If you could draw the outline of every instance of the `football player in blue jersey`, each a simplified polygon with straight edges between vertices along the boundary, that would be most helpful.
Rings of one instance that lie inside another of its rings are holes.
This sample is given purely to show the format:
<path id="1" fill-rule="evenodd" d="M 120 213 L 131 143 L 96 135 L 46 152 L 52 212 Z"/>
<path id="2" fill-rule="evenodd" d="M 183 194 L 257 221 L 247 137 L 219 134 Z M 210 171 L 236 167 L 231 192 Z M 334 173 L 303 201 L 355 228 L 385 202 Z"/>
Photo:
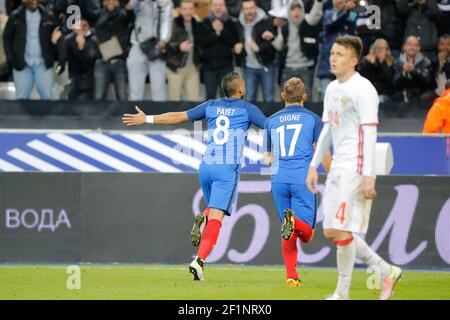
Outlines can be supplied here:
<path id="1" fill-rule="evenodd" d="M 312 240 L 316 221 L 317 204 L 315 195 L 308 189 L 305 182 L 309 166 L 314 153 L 314 148 L 323 126 L 321 118 L 303 106 L 307 96 L 303 83 L 300 78 L 292 77 L 284 83 L 280 96 L 285 103 L 285 108 L 268 118 L 265 125 L 264 161 L 267 166 L 271 166 L 272 184 L 272 193 L 276 208 L 282 223 L 282 251 L 287 275 L 286 286 L 301 286 L 296 269 L 298 252 L 297 245 L 297 238 L 304 244 Z M 331 156 L 329 152 L 322 163 L 327 171 L 331 161 Z"/>
<path id="2" fill-rule="evenodd" d="M 199 179 L 203 192 L 207 207 L 205 211 L 194 218 L 194 225 L 191 232 L 191 240 L 194 245 L 199 247 L 196 256 L 189 267 L 189 271 L 193 274 L 194 280 L 204 280 L 204 261 L 212 250 L 217 241 L 224 216 L 232 214 L 232 209 L 236 194 L 240 174 L 241 158 L 248 130 L 251 124 L 259 128 L 264 128 L 266 118 L 257 106 L 241 99 L 245 96 L 245 82 L 238 73 L 233 72 L 226 75 L 223 79 L 221 85 L 225 98 L 207 101 L 190 110 L 182 112 L 171 112 L 158 115 L 147 115 L 136 105 L 137 114 L 124 114 L 122 120 L 126 125 L 142 125 L 146 123 L 154 124 L 171 125 L 189 121 L 206 120 L 209 134 L 208 145 L 199 168 Z"/>

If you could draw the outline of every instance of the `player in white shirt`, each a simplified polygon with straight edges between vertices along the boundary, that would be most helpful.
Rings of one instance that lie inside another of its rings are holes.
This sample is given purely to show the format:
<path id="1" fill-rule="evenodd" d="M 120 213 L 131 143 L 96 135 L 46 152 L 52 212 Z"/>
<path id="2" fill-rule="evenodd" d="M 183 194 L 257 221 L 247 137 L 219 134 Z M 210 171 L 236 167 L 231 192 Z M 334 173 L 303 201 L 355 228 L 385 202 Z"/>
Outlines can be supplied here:
<path id="1" fill-rule="evenodd" d="M 359 258 L 368 265 L 378 267 L 383 283 L 380 299 L 385 300 L 391 297 L 394 286 L 401 276 L 401 269 L 389 264 L 370 248 L 366 242 L 355 233 L 367 233 L 371 202 L 377 195 L 375 188 L 375 148 L 377 136 L 378 114 L 378 95 L 373 85 L 355 70 L 362 52 L 362 41 L 358 37 L 346 35 L 338 38 L 333 45 L 330 56 L 331 71 L 338 78 L 329 84 L 325 94 L 323 116 L 324 127 L 319 138 L 316 150 L 310 166 L 306 183 L 311 192 L 317 193 L 318 176 L 317 168 L 332 143 L 334 150 L 331 167 L 326 182 L 323 198 L 323 210 L 324 214 L 323 225 L 325 237 L 335 243 L 337 248 L 337 268 L 339 273 L 337 287 L 334 293 L 329 299 L 349 299 L 349 291 L 355 259 Z"/>

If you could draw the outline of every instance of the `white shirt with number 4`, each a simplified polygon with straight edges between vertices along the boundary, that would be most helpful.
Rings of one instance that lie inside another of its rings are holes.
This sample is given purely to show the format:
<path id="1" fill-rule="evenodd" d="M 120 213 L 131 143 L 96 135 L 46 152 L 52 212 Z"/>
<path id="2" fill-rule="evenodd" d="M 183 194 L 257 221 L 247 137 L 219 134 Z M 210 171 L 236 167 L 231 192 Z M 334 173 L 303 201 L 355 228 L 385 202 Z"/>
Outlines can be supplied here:
<path id="1" fill-rule="evenodd" d="M 340 168 L 353 169 L 360 174 L 362 173 L 363 157 L 363 140 L 362 125 L 378 125 L 378 107 L 379 103 L 378 94 L 375 88 L 368 79 L 364 78 L 356 71 L 348 80 L 342 83 L 337 80 L 332 81 L 329 85 L 326 90 L 324 101 L 324 107 L 322 119 L 324 123 L 330 122 L 331 126 L 331 136 L 333 148 L 333 155 L 332 168 Z"/>

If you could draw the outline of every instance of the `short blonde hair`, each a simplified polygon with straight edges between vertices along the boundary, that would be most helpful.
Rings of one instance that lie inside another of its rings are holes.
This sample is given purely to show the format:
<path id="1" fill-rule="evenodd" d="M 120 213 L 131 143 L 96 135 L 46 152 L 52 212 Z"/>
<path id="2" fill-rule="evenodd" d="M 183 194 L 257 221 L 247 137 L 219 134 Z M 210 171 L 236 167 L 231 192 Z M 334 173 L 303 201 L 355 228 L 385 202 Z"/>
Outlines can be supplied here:
<path id="1" fill-rule="evenodd" d="M 302 101 L 304 97 L 305 92 L 305 88 L 304 84 L 300 78 L 296 77 L 293 77 L 289 79 L 283 84 L 282 93 L 283 91 L 284 95 L 285 102 L 289 103 L 293 103 Z"/>
<path id="2" fill-rule="evenodd" d="M 351 49 L 354 53 L 358 60 L 359 61 L 361 57 L 363 50 L 363 43 L 360 37 L 356 36 L 348 35 L 343 35 L 338 37 L 335 41 L 335 43 L 348 49 Z"/>

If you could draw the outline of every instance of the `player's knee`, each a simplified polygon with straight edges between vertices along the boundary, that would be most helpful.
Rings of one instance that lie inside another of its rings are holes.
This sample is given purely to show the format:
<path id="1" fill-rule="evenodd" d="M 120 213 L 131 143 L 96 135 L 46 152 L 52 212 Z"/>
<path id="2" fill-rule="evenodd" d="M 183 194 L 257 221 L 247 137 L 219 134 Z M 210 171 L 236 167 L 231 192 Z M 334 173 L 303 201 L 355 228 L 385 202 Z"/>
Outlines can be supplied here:
<path id="1" fill-rule="evenodd" d="M 224 213 L 222 210 L 214 209 L 215 208 L 210 208 L 209 215 L 208 213 L 208 218 L 209 220 L 214 219 L 222 221 L 224 217 L 225 214 Z"/>
<path id="2" fill-rule="evenodd" d="M 336 234 L 335 230 L 331 229 L 325 229 L 324 228 L 323 233 L 325 237 L 326 238 L 331 241 L 335 241 L 334 240 L 336 236 Z"/>
<path id="3" fill-rule="evenodd" d="M 311 241 L 313 237 L 311 234 L 310 236 L 300 237 L 301 242 L 306 244 L 307 243 L 311 242 Z"/>

